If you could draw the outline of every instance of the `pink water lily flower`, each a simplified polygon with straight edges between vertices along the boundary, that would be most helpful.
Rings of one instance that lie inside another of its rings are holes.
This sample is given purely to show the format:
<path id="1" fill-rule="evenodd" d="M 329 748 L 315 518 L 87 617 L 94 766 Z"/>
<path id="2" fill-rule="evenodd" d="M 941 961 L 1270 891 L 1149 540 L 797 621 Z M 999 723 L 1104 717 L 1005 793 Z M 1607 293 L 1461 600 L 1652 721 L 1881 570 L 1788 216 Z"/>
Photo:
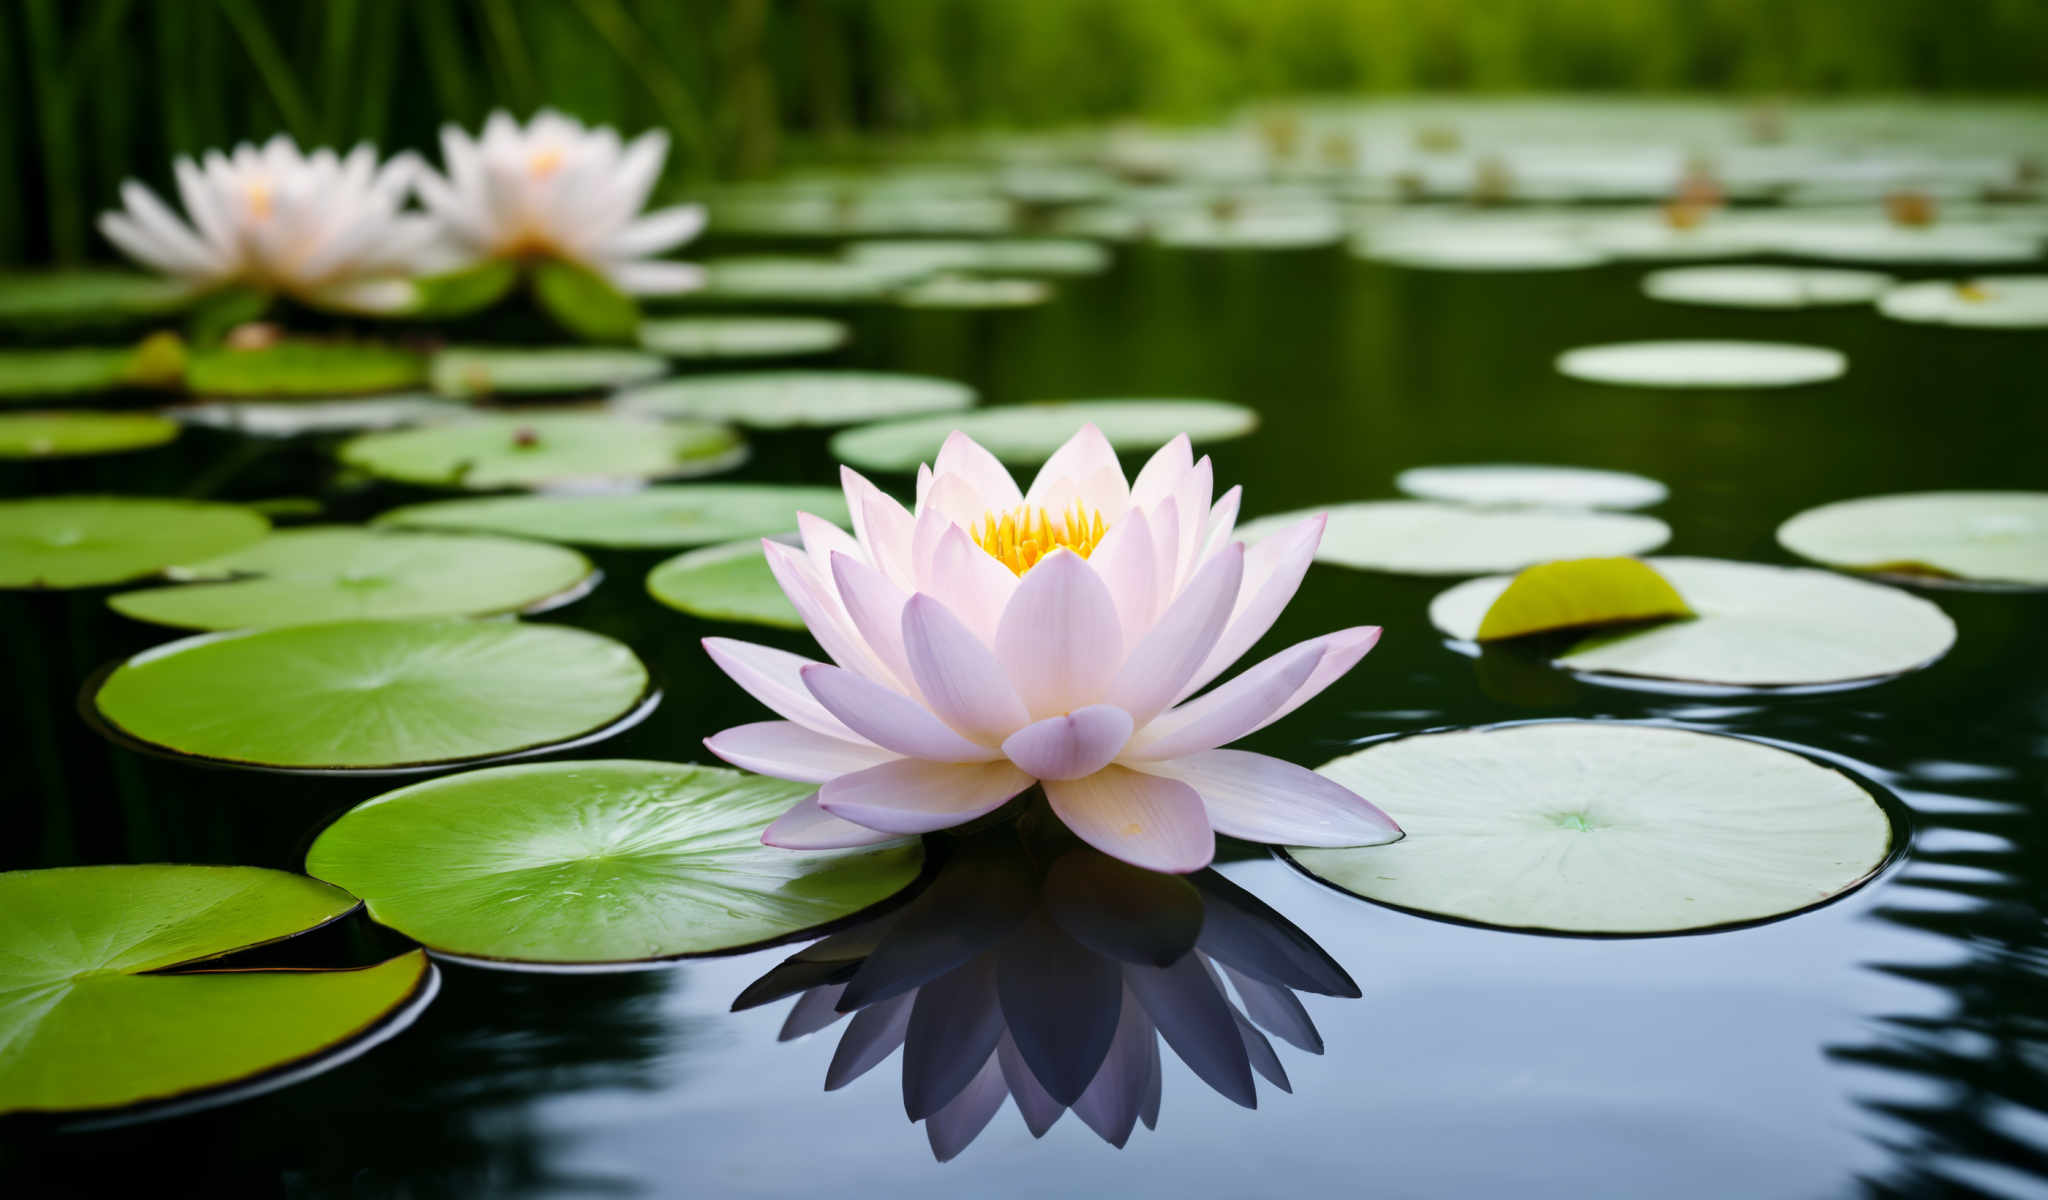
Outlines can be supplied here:
<path id="1" fill-rule="evenodd" d="M 1280 759 L 1223 747 L 1290 712 L 1344 674 L 1378 641 L 1379 627 L 1358 626 L 1299 643 L 1202 693 L 1270 628 L 1303 579 L 1325 524 L 1312 516 L 1249 547 L 1232 538 L 1241 489 L 1214 500 L 1211 460 L 1195 461 L 1185 435 L 1160 451 L 1128 482 L 1108 441 L 1091 423 L 1058 449 L 1023 492 L 992 454 L 957 431 L 918 477 L 916 510 L 908 511 L 854 471 L 842 469 L 855 535 L 809 514 L 798 515 L 803 548 L 763 542 L 773 574 L 832 663 L 728 639 L 707 639 L 704 646 L 726 674 L 785 720 L 734 726 L 706 741 L 713 753 L 746 770 L 822 786 L 767 828 L 765 843 L 797 849 L 856 846 L 957 825 L 991 812 L 1036 783 L 1071 831 L 1104 852 L 1146 869 L 1189 873 L 1211 862 L 1216 832 L 1260 842 L 1325 846 L 1387 843 L 1401 832 L 1383 812 L 1332 780 Z"/>

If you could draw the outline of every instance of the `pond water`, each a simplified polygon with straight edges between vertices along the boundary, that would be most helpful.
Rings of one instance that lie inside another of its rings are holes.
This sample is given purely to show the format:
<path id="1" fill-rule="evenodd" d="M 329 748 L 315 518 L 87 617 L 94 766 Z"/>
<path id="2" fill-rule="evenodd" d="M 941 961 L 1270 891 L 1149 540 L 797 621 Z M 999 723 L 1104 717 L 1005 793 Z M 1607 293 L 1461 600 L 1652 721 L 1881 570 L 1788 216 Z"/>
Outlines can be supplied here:
<path id="1" fill-rule="evenodd" d="M 1911 848 L 1869 886 L 1802 916 L 1726 932 L 1640 940 L 1504 933 L 1396 912 L 1330 890 L 1259 847 L 1226 846 L 1219 871 L 1299 926 L 1357 981 L 1360 997 L 1305 996 L 1325 1053 L 1278 1046 L 1293 1094 L 1261 1085 L 1257 1111 L 1241 1109 L 1165 1053 L 1157 1127 L 1112 1150 L 1070 1115 L 1037 1142 L 1008 1107 L 957 1159 L 940 1166 L 905 1112 L 897 1060 L 827 1093 L 837 1029 L 778 1043 L 789 1000 L 732 1014 L 732 1000 L 796 946 L 610 975 L 519 974 L 444 964 L 440 994 L 411 1028 L 353 1061 L 294 1086 L 193 1115 L 90 1133 L 0 1132 L 0 1156 L 15 1195 L 82 1194 L 146 1172 L 155 1191 L 298 1195 L 1232 1195 L 1306 1194 L 1747 1197 L 2048 1194 L 2048 942 L 2042 919 L 2048 871 L 2048 595 L 1929 590 L 1961 635 L 1933 667 L 1872 686 L 1804 694 L 1689 694 L 1598 685 L 1531 662 L 1456 654 L 1426 620 L 1427 601 L 1450 582 L 1317 567 L 1267 643 L 1274 647 L 1342 625 L 1382 623 L 1385 639 L 1348 678 L 1249 745 L 1313 765 L 1388 733 L 1538 718 L 1638 719 L 1765 738 L 1841 765 L 1893 794 L 1910 816 Z M 1667 483 L 1672 553 L 1786 563 L 1772 531 L 1797 511 L 1850 496 L 1942 488 L 2038 488 L 2048 481 L 2040 335 L 1895 324 L 1865 306 L 1777 312 L 1657 304 L 1641 296 L 1639 266 L 1522 275 L 1431 273 L 1361 261 L 1339 248 L 1229 252 L 1132 247 L 1104 275 L 1062 282 L 1055 303 L 1010 312 L 851 309 L 854 339 L 828 363 L 959 378 L 997 404 L 1052 397 L 1213 395 L 1258 409 L 1258 432 L 1211 448 L 1219 479 L 1244 484 L 1247 516 L 1392 494 L 1397 471 L 1434 462 L 1544 462 L 1635 471 Z M 84 592 L 0 597 L 13 711 L 0 736 L 9 792 L 6 868 L 143 860 L 297 867 L 317 830 L 390 782 L 207 769 L 112 746 L 77 715 L 80 686 L 105 664 L 165 639 Z M 648 661 L 663 697 L 647 720 L 575 756 L 707 759 L 699 741 L 754 709 L 706 661 L 697 639 L 736 631 L 660 607 L 640 582 L 668 552 L 594 552 L 606 577 L 591 594 L 543 618 L 618 637 Z M 246 499 L 305 493 L 332 470 L 319 448 L 192 429 L 177 443 L 130 456 L 0 469 L 5 494 L 94 489 Z M 1570 347 L 1674 337 L 1832 346 L 1849 357 L 1843 377 L 1798 389 L 1659 391 L 1572 381 L 1551 364 Z M 822 432 L 761 433 L 739 479 L 827 482 L 833 469 Z M 400 941 L 358 918 L 248 961 L 371 961 Z M 331 515 L 358 520 L 427 494 L 387 485 L 335 491 Z M 802 650 L 804 636 L 746 628 L 739 635 Z"/>

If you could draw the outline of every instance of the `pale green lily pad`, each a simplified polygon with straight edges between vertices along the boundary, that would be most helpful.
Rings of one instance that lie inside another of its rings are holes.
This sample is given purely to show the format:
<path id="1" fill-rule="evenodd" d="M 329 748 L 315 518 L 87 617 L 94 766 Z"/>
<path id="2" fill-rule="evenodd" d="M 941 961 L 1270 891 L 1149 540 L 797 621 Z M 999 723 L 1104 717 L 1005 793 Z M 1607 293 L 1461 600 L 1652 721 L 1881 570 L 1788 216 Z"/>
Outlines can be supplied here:
<path id="1" fill-rule="evenodd" d="M 1477 272 L 1538 272 L 1586 269 L 1607 262 L 1609 255 L 1560 231 L 1542 228 L 1467 228 L 1452 222 L 1442 226 L 1394 230 L 1369 234 L 1353 241 L 1353 254 L 1375 261 L 1418 270 Z"/>
<path id="2" fill-rule="evenodd" d="M 136 384 L 131 373 L 136 360 L 136 350 L 129 347 L 73 347 L 48 349 L 0 349 L 0 398 L 11 399 L 83 394 L 110 391 Z"/>
<path id="3" fill-rule="evenodd" d="M 1470 464 L 1411 468 L 1396 476 L 1396 485 L 1402 492 L 1424 499 L 1488 507 L 1527 506 L 1560 508 L 1635 509 L 1663 502 L 1669 490 L 1659 481 L 1624 472 L 1572 467 L 1517 464 Z"/>
<path id="4" fill-rule="evenodd" d="M 751 623 L 791 629 L 805 629 L 802 618 L 784 594 L 768 566 L 759 538 L 688 551 L 656 566 L 645 579 L 648 591 L 656 600 L 672 608 L 705 619 Z"/>
<path id="5" fill-rule="evenodd" d="M 330 395 L 390 391 L 417 387 L 425 381 L 427 358 L 416 351 L 377 343 L 285 341 L 257 349 L 210 348 L 192 351 L 186 369 L 186 387 L 195 394 L 219 396 Z"/>
<path id="6" fill-rule="evenodd" d="M 122 270 L 86 269 L 78 270 L 0 275 L 0 323 L 37 326 L 77 326 L 107 324 L 175 313 L 189 306 L 200 294 L 191 284 L 177 279 Z"/>
<path id="7" fill-rule="evenodd" d="M 431 388 L 438 394 L 456 399 L 497 394 L 566 394 L 607 390 L 660 377 L 668 371 L 667 361 L 659 355 L 635 350 L 600 347 L 470 347 L 449 347 L 434 354 L 429 371 Z"/>
<path id="8" fill-rule="evenodd" d="M 881 239 L 857 242 L 847 248 L 847 256 L 854 261 L 881 265 L 909 274 L 929 272 L 953 272 L 1064 276 L 1097 274 L 1108 269 L 1112 260 L 1110 252 L 1097 242 L 1075 238 L 1018 238 L 977 240 L 941 239 Z"/>
<path id="9" fill-rule="evenodd" d="M 1073 400 L 979 409 L 962 413 L 869 425 L 843 431 L 831 440 L 834 457 L 860 467 L 906 473 L 933 459 L 951 431 L 961 430 L 1005 462 L 1020 465 L 1041 464 L 1085 423 L 1094 422 L 1117 450 L 1134 453 L 1153 450 L 1185 432 L 1197 444 L 1241 437 L 1256 428 L 1258 417 L 1251 409 L 1221 401 L 1188 399 L 1133 399 L 1129 400 Z"/>
<path id="10" fill-rule="evenodd" d="M 395 619 L 533 612 L 578 596 L 593 582 L 594 567 L 582 555 L 565 548 L 513 538 L 329 526 L 278 531 L 251 546 L 220 557 L 174 567 L 169 573 L 184 584 L 119 594 L 108 600 L 111 607 L 129 618 L 186 629 L 223 630 L 273 627 L 358 619 Z"/>
<path id="11" fill-rule="evenodd" d="M 94 455 L 132 451 L 164 445 L 180 433 L 177 423 L 154 413 L 74 412 L 25 412 L 0 414 L 0 459 L 28 459 Z"/>
<path id="12" fill-rule="evenodd" d="M 777 484 L 708 483 L 652 487 L 627 493 L 577 496 L 520 496 L 444 501 L 397 508 L 376 518 L 376 525 L 493 533 L 575 544 L 616 548 L 656 548 L 690 546 L 772 535 L 795 527 L 797 512 L 808 512 L 845 527 L 851 520 L 841 489 Z"/>
<path id="13" fill-rule="evenodd" d="M 1877 300 L 1879 311 L 1888 317 L 1909 322 L 1985 328 L 2048 328 L 2048 275 L 2016 276 L 1987 277 L 1962 281 L 1931 281 L 1907 284 L 1886 292 Z"/>
<path id="14" fill-rule="evenodd" d="M 679 763 L 617 760 L 545 763 L 471 771 L 390 792 L 355 807 L 322 832 L 308 852 L 308 871 L 362 895 L 372 916 L 443 955 L 490 962 L 602 967 L 723 951 L 777 939 L 856 913 L 899 891 L 918 875 L 922 853 L 914 841 L 848 851 L 796 852 L 761 845 L 761 830 L 814 788 L 724 769 Z"/>
<path id="15" fill-rule="evenodd" d="M 1233 250 L 1238 249 L 1270 250 L 1311 249 L 1334 244 L 1343 239 L 1345 231 L 1341 216 L 1332 208 L 1261 208 L 1250 204 L 1240 211 L 1222 217 L 1211 211 L 1193 211 L 1162 214 L 1151 227 L 1151 237 L 1160 244 L 1185 249 Z"/>
<path id="16" fill-rule="evenodd" d="M 260 514 L 234 505 L 174 499 L 87 495 L 0 501 L 0 588 L 74 588 L 119 583 L 150 576 L 179 563 L 214 557 L 258 540 L 269 530 L 269 522 Z"/>
<path id="17" fill-rule="evenodd" d="M 978 310 L 1034 307 L 1050 301 L 1054 295 L 1053 287 L 1040 280 L 1016 278 L 989 278 L 946 273 L 908 286 L 897 295 L 897 304 L 912 308 Z"/>
<path id="18" fill-rule="evenodd" d="M 1707 306 L 1777 310 L 1868 303 L 1892 285 L 1892 277 L 1878 272 L 1844 269 L 1755 266 L 1678 267 L 1649 273 L 1643 280 L 1643 292 L 1654 300 Z"/>
<path id="19" fill-rule="evenodd" d="M 1832 566 L 1904 577 L 1917 581 L 2048 587 L 2048 491 L 1955 491 L 1896 494 L 1837 502 L 1806 511 L 1785 522 L 1777 531 L 1777 541 L 1793 554 Z"/>
<path id="20" fill-rule="evenodd" d="M 1493 509 L 1415 500 L 1354 503 L 1264 517 L 1240 527 L 1237 537 L 1253 542 L 1316 512 L 1327 512 L 1329 519 L 1316 554 L 1317 561 L 1359 569 L 1418 575 L 1463 575 L 1508 571 L 1556 559 L 1630 556 L 1656 549 L 1670 538 L 1670 528 L 1660 519 L 1634 514 L 1527 508 Z"/>
<path id="21" fill-rule="evenodd" d="M 1886 264 L 1946 264 L 1969 265 L 2015 264 L 2037 261 L 2041 253 L 2037 239 L 1994 227 L 1948 224 L 1914 227 L 1874 223 L 1800 226 L 1788 226 L 1773 233 L 1770 244 L 1775 251 L 1791 256 L 1829 261 Z"/>
<path id="22" fill-rule="evenodd" d="M 285 872 L 246 867 L 116 864 L 0 873 L 0 1047 L 0 1112 L 73 1112 L 230 1099 L 216 1090 L 296 1065 L 299 1071 L 266 1081 L 289 1083 L 392 1031 L 431 997 L 437 976 L 424 954 L 415 950 L 370 967 L 347 969 L 208 969 L 207 960 L 313 929 L 356 909 L 356 898 L 325 884 Z"/>
<path id="23" fill-rule="evenodd" d="M 1839 351 L 1822 347 L 1781 343 L 1700 340 L 1696 341 L 1649 341 L 1589 346 L 1568 351 L 1557 358 L 1557 369 L 1567 376 L 1592 382 L 1641 387 L 1734 389 L 1796 386 L 1823 382 L 1840 376 L 1847 370 L 1847 358 Z"/>
<path id="24" fill-rule="evenodd" d="M 1955 625 L 1939 607 L 1899 589 L 1823 571 L 1689 557 L 1660 557 L 1647 560 L 1682 596 L 1696 616 L 1584 639 L 1559 653 L 1554 663 L 1572 671 L 1720 686 L 1803 687 L 1878 681 L 1924 667 L 1944 655 L 1956 640 Z M 1509 585 L 1509 576 L 1492 576 L 1463 582 L 1434 598 L 1428 611 L 1433 625 L 1452 638 L 1474 639 L 1489 608 Z"/>
<path id="25" fill-rule="evenodd" d="M 789 256 L 743 256 L 709 260 L 703 264 L 707 273 L 706 287 L 690 294 L 690 299 L 771 303 L 850 303 L 888 300 L 892 291 L 920 273 L 893 265 L 823 257 Z"/>
<path id="26" fill-rule="evenodd" d="M 445 764 L 549 747 L 590 735 L 626 717 L 646 702 L 648 672 L 627 646 L 577 629 L 496 620 L 378 621 L 374 619 L 192 637 L 148 650 L 122 664 L 102 684 L 93 702 L 109 725 L 137 741 L 180 754 L 245 765 L 303 769 L 396 769 Z"/>
<path id="27" fill-rule="evenodd" d="M 1406 909 L 1512 929 L 1593 934 L 1654 935 L 1764 921 L 1820 904 L 1854 888 L 1875 874 L 1893 848 L 1892 824 L 1869 791 L 1841 773 L 1784 750 L 1731 737 L 1639 725 L 1557 722 L 1417 735 L 1382 742 L 1324 765 L 1319 771 L 1373 800 L 1406 830 L 1406 838 L 1386 846 L 1336 849 L 1290 848 L 1287 853 L 1309 874 L 1364 898 Z"/>
<path id="28" fill-rule="evenodd" d="M 732 423 L 757 428 L 825 427 L 963 409 L 973 405 L 977 393 L 968 385 L 933 377 L 854 370 L 788 370 L 700 375 L 622 391 L 613 401 L 623 411 L 667 418 L 691 418 Z"/>
<path id="29" fill-rule="evenodd" d="M 1674 224 L 1662 211 L 1587 221 L 1578 236 L 1591 248 L 1617 258 L 1651 260 L 1714 259 L 1744 257 L 1762 252 L 1764 240 L 1752 230 L 1734 222 L 1710 217 L 1691 225 Z"/>
<path id="30" fill-rule="evenodd" d="M 646 480 L 715 473 L 735 466 L 746 457 L 746 444 L 728 427 L 697 422 L 659 422 L 585 412 L 536 412 L 513 415 L 497 415 L 397 431 L 366 433 L 348 441 L 338 451 L 343 462 L 380 478 L 422 485 L 474 489 L 612 486 Z"/>
<path id="31" fill-rule="evenodd" d="M 843 346 L 850 336 L 846 323 L 828 318 L 805 316 L 674 316 L 641 321 L 639 343 L 646 350 L 674 359 L 729 359 L 787 357 L 825 353 Z"/>
<path id="32" fill-rule="evenodd" d="M 315 434 L 398 428 L 467 416 L 466 407 L 421 392 L 391 396 L 273 401 L 217 401 L 178 405 L 164 414 L 186 424 L 231 431 L 250 436 L 285 438 Z"/>

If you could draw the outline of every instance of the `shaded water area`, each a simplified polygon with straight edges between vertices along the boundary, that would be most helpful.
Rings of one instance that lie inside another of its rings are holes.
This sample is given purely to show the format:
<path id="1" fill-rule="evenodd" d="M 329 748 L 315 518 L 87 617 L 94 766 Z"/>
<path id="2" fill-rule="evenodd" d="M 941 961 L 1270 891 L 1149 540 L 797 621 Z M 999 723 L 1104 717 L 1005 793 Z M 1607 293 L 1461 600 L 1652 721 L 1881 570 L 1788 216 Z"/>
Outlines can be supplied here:
<path id="1" fill-rule="evenodd" d="M 15 1196 L 94 1193 L 144 1167 L 164 1191 L 294 1195 L 1100 1195 L 1275 1194 L 1642 1196 L 2039 1195 L 2048 1190 L 2048 631 L 2048 595 L 1928 590 L 1961 631 L 1953 651 L 1928 669 L 1871 686 L 1809 694 L 1680 694 L 1597 685 L 1514 656 L 1453 653 L 1424 618 L 1428 600 L 1450 582 L 1316 567 L 1266 646 L 1361 622 L 1385 625 L 1384 641 L 1346 679 L 1248 746 L 1314 765 L 1390 732 L 1564 716 L 1657 722 L 1768 739 L 1841 765 L 1894 794 L 1910 815 L 1910 849 L 1870 885 L 1818 910 L 1738 931 L 1636 940 L 1532 936 L 1428 920 L 1339 895 L 1258 847 L 1226 846 L 1218 870 L 1299 926 L 1356 982 L 1360 997 L 1306 995 L 1323 1054 L 1278 1047 L 1293 1092 L 1261 1087 L 1257 1111 L 1244 1111 L 1165 1054 L 1157 1128 L 1111 1150 L 1070 1116 L 1037 1142 L 1010 1110 L 943 1167 L 907 1120 L 894 1059 L 836 1092 L 822 1090 L 837 1032 L 777 1043 L 788 1001 L 730 1014 L 733 999 L 795 946 L 618 975 L 524 975 L 446 964 L 439 996 L 409 1031 L 311 1081 L 203 1113 L 93 1133 L 0 1130 L 0 1164 Z M 961 378 L 993 404 L 1078 396 L 1216 396 L 1256 408 L 1260 430 L 1212 448 L 1218 479 L 1243 483 L 1248 515 L 1389 495 L 1397 469 L 1444 462 L 1547 462 L 1634 470 L 1670 484 L 1671 553 L 1786 563 L 1771 534 L 1783 518 L 1831 499 L 1938 488 L 2038 488 L 2048 479 L 2040 336 L 1889 323 L 1867 307 L 1774 313 L 1658 305 L 1640 296 L 1635 266 L 1533 275 L 1431 274 L 1366 263 L 1337 249 L 1236 253 L 1127 247 L 1109 273 L 1065 284 L 1055 304 L 1009 313 L 853 309 L 854 341 L 830 362 Z M 297 868 L 318 829 L 390 782 L 207 769 L 112 747 L 77 715 L 79 689 L 94 671 L 167 636 L 109 613 L 99 591 L 0 597 L 14 712 L 0 736 L 10 799 L 0 866 L 180 860 Z M 698 638 L 735 631 L 657 606 L 640 581 L 667 552 L 595 552 L 606 578 L 590 595 L 541 619 L 609 633 L 646 659 L 663 694 L 648 720 L 574 756 L 705 760 L 700 739 L 754 710 L 705 660 Z M 334 470 L 316 443 L 255 443 L 196 429 L 171 446 L 131 456 L 0 468 L 5 494 L 95 490 L 251 499 L 301 493 Z M 1664 337 L 1788 340 L 1842 349 L 1849 373 L 1814 387 L 1720 393 L 1614 388 L 1562 378 L 1551 359 L 1573 345 Z M 766 434 L 736 478 L 826 483 L 834 469 L 822 434 Z M 289 954 L 374 956 L 398 940 L 357 918 Z M 381 484 L 334 491 L 334 518 L 360 519 L 423 495 Z M 804 650 L 806 637 L 748 629 L 742 635 Z"/>

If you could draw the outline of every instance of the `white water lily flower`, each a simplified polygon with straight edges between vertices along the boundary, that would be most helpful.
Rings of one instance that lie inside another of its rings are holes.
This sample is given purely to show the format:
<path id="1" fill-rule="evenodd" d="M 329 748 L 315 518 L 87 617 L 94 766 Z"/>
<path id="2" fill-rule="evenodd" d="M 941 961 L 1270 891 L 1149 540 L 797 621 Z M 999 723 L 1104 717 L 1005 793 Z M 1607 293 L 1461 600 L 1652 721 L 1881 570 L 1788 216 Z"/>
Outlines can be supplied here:
<path id="1" fill-rule="evenodd" d="M 1261 842 L 1325 846 L 1379 844 L 1401 836 L 1387 815 L 1329 778 L 1275 758 L 1221 747 L 1287 714 L 1341 676 L 1377 642 L 1379 627 L 1355 627 L 1299 643 L 1196 697 L 1271 627 L 1310 565 L 1325 519 L 1311 516 L 1249 547 L 1232 539 L 1240 489 L 1212 503 L 1212 465 L 1179 436 L 1128 482 L 1106 437 L 1089 424 L 1054 454 L 1023 493 L 992 454 L 958 431 L 920 474 L 912 513 L 848 468 L 842 473 L 856 536 L 808 514 L 798 514 L 803 548 L 764 541 L 770 568 L 833 664 L 753 644 L 707 638 L 706 649 L 727 674 L 785 720 L 735 726 L 706 741 L 723 760 L 767 775 L 823 785 L 767 829 L 765 843 L 793 848 L 850 847 L 960 824 L 992 811 L 1037 782 L 1055 812 L 1085 842 L 1141 868 L 1188 873 L 1211 862 L 1215 832 Z"/>
<path id="2" fill-rule="evenodd" d="M 435 231 L 425 218 L 401 214 L 418 160 L 403 153 L 379 165 L 375 148 L 363 143 L 343 157 L 324 147 L 305 154 L 289 137 L 278 134 L 260 148 L 244 142 L 225 155 L 211 150 L 197 163 L 184 155 L 174 161 L 174 173 L 187 220 L 182 220 L 146 186 L 131 179 L 122 185 L 123 209 L 102 214 L 98 226 L 107 239 L 140 264 L 206 288 L 235 284 L 283 292 L 318 306 L 365 312 L 385 312 L 405 308 L 417 298 L 410 277 L 427 268 Z"/>
<path id="3" fill-rule="evenodd" d="M 681 293 L 703 285 L 701 267 L 655 258 L 698 235 L 705 223 L 704 208 L 692 204 L 641 214 L 668 152 L 667 134 L 653 129 L 622 145 L 617 132 L 609 127 L 588 128 L 562 114 L 542 109 L 523 127 L 503 110 L 490 114 L 478 139 L 451 125 L 441 129 L 447 177 L 428 169 L 421 173 L 418 192 L 450 245 L 469 259 L 548 257 L 579 264 L 603 276 L 624 293 L 652 295 Z"/>

